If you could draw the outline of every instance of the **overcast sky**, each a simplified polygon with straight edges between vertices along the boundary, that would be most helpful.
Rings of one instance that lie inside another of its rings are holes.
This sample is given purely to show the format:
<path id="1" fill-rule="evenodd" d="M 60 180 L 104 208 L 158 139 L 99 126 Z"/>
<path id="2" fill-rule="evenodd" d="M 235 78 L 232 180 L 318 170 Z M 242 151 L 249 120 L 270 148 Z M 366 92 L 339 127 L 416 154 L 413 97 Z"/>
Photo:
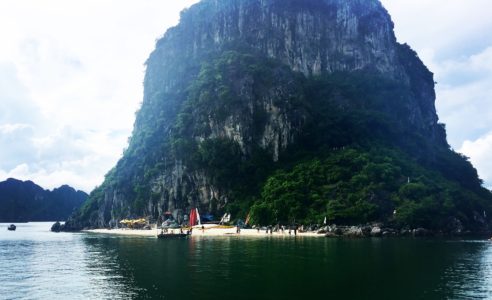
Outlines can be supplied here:
<path id="1" fill-rule="evenodd" d="M 48 189 L 67 184 L 88 192 L 101 183 L 106 172 L 113 167 L 121 155 L 132 129 L 135 113 L 142 100 L 143 90 L 144 62 L 154 47 L 155 40 L 164 34 L 165 30 L 178 22 L 180 10 L 198 1 L 194 0 L 144 0 L 0 0 L 0 106 L 0 181 L 10 177 L 33 181 Z M 412 46 L 435 75 L 438 96 L 437 105 L 440 120 L 447 124 L 448 138 L 453 148 L 469 156 L 488 186 L 492 186 L 492 122 L 492 105 L 489 101 L 492 93 L 492 4 L 489 0 L 381 0 L 393 16 L 398 40 Z"/>

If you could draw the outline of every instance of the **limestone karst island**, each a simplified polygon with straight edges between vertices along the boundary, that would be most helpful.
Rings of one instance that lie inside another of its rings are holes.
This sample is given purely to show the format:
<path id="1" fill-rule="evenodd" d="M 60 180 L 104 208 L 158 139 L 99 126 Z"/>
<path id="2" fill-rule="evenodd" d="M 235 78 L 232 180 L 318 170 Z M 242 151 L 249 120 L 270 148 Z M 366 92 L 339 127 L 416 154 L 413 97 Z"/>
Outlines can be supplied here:
<path id="1" fill-rule="evenodd" d="M 482 186 L 475 169 L 463 156 L 451 150 L 446 140 L 446 132 L 436 113 L 433 75 L 409 46 L 396 41 L 390 16 L 378 0 L 324 1 L 316 0 L 242 1 L 203 1 L 182 12 L 180 23 L 158 40 L 146 63 L 144 99 L 137 115 L 129 145 L 120 161 L 107 174 L 105 180 L 66 224 L 65 230 L 118 227 L 121 220 L 131 218 L 146 218 L 150 224 L 160 223 L 170 216 L 181 225 L 193 208 L 217 221 L 226 213 L 230 213 L 233 220 L 249 220 L 248 225 L 319 225 L 324 224 L 355 225 L 376 223 L 394 230 L 422 228 L 443 233 L 479 232 L 488 230 L 492 211 L 492 194 Z"/>
<path id="2" fill-rule="evenodd" d="M 32 219 L 23 221 L 52 221 L 48 224 L 40 223 L 17 224 L 18 228 L 0 233 L 0 254 L 5 248 L 2 234 L 10 234 L 6 241 L 16 242 L 15 235 L 24 234 L 51 244 L 42 249 L 70 262 L 61 274 L 57 266 L 39 272 L 54 274 L 53 282 L 67 282 L 72 291 L 44 286 L 17 292 L 14 298 L 87 297 L 91 299 L 297 299 L 301 296 L 316 299 L 492 299 L 492 252 L 492 194 L 467 157 L 449 146 L 446 127 L 436 112 L 436 78 L 409 43 L 396 38 L 392 18 L 380 0 L 201 0 L 181 12 L 179 23 L 163 32 L 145 63 L 143 100 L 135 116 L 132 132 L 122 156 L 88 197 L 80 193 L 49 207 L 65 205 L 63 219 L 59 213 L 48 219 Z M 22 195 L 30 194 L 18 189 L 14 200 L 11 192 L 0 194 L 0 203 L 23 203 Z M 14 283 L 0 288 L 0 295 L 13 290 Z M 8 223 L 19 220 L 11 210 Z M 41 203 L 36 195 L 31 202 Z"/>

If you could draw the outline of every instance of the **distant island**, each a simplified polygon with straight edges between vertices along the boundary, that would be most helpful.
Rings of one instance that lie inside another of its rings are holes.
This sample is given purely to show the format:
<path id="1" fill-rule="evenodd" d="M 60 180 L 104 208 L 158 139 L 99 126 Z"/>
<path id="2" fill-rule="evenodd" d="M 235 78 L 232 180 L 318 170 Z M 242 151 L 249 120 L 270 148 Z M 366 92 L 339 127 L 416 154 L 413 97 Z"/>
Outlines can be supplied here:
<path id="1" fill-rule="evenodd" d="M 17 222 L 40 221 L 49 221 L 66 220 L 74 210 L 79 208 L 88 196 L 85 192 L 76 190 L 68 185 L 64 185 L 51 191 L 44 189 L 31 181 L 22 181 L 11 178 L 0 183 L 0 222 Z"/>

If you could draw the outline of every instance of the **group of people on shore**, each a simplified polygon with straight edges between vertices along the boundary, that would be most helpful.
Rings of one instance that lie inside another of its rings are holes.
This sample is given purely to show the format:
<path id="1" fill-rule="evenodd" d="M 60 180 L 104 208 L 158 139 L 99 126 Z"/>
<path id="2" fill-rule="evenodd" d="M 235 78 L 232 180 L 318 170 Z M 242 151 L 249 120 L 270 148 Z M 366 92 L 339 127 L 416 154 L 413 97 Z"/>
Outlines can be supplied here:
<path id="1" fill-rule="evenodd" d="M 292 234 L 297 235 L 298 230 L 299 228 L 297 224 L 292 225 L 287 227 L 283 225 L 278 224 L 274 226 L 270 225 L 265 227 L 258 226 L 260 225 L 256 225 L 252 228 L 256 228 L 258 233 L 260 233 L 260 231 L 264 230 L 266 234 L 272 234 L 276 232 L 284 234 L 288 229 L 288 234 L 290 235 Z M 236 233 L 239 234 L 241 233 L 241 228 L 243 228 L 239 225 L 237 225 L 236 228 Z"/>

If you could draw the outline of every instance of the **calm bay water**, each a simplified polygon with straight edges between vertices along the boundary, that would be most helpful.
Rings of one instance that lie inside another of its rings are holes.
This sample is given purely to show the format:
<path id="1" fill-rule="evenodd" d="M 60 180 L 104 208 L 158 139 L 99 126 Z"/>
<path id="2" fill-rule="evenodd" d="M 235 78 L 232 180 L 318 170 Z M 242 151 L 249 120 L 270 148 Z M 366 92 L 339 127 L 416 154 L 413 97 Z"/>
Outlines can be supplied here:
<path id="1" fill-rule="evenodd" d="M 7 224 L 0 224 L 0 299 L 252 299 L 492 299 L 492 241 L 396 239 L 341 240 L 318 238 L 196 238 L 185 240 L 159 240 L 152 238 L 118 237 L 81 233 L 50 233 L 50 223 L 19 224 L 16 232 L 6 231 Z"/>

